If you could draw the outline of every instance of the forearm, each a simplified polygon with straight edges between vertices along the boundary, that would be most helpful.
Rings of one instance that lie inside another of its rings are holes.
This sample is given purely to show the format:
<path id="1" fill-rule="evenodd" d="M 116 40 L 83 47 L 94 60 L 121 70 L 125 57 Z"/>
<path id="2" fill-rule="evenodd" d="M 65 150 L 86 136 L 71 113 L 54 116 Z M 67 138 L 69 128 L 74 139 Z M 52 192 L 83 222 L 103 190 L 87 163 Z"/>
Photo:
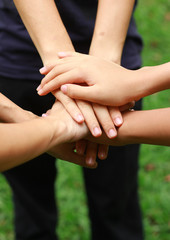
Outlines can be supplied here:
<path id="1" fill-rule="evenodd" d="M 33 119 L 37 117 L 36 115 L 35 115 L 31 112 L 25 110 L 21 108 L 17 105 L 2 94 L 0 92 L 0 122 L 11 123 L 16 123 L 25 121 Z"/>
<path id="2" fill-rule="evenodd" d="M 57 58 L 57 51 L 69 50 L 73 51 L 74 49 L 70 39 L 60 17 L 54 1 L 52 0 L 42 0 L 44 1 L 39 0 L 33 1 L 35 0 L 13 0 L 23 21 L 36 47 L 43 61 L 44 65 L 53 64 Z"/>
<path id="3" fill-rule="evenodd" d="M 130 20 L 134 5 L 134 0 L 98 0 L 98 8 L 97 15 L 94 32 L 91 46 L 90 50 L 90 54 L 108 59 L 112 61 L 120 63 L 121 56 L 126 36 Z"/>
<path id="4" fill-rule="evenodd" d="M 132 100 L 138 100 L 138 99 L 152 94 L 163 90 L 170 89 L 170 62 L 157 66 L 151 67 L 145 67 L 133 72 L 133 76 L 131 80 L 133 80 L 131 82 L 129 81 L 130 86 L 131 84 L 131 90 L 133 90 L 133 93 L 128 94 L 131 95 L 135 95 L 135 99 Z"/>
<path id="5" fill-rule="evenodd" d="M 1 134 L 0 143 L 1 147 L 0 156 L 0 171 L 4 171 L 8 169 L 16 166 L 26 162 L 29 160 L 34 158 L 53 147 L 54 145 L 62 143 L 62 135 L 64 130 L 63 125 L 58 122 L 58 126 L 53 130 L 52 124 L 47 122 L 44 118 L 39 118 L 33 120 L 21 123 L 9 124 L 0 124 L 0 130 Z M 55 138 L 53 137 L 55 133 Z"/>
<path id="6" fill-rule="evenodd" d="M 146 144 L 161 145 L 170 146 L 170 108 L 166 108 L 164 109 L 160 109 L 144 111 L 134 111 L 123 114 L 124 122 L 122 126 L 118 129 L 118 136 L 114 139 L 108 139 L 105 135 L 100 138 L 93 139 L 93 141 L 104 142 L 105 144 L 118 146 L 130 144 L 134 144 L 141 143 Z"/>

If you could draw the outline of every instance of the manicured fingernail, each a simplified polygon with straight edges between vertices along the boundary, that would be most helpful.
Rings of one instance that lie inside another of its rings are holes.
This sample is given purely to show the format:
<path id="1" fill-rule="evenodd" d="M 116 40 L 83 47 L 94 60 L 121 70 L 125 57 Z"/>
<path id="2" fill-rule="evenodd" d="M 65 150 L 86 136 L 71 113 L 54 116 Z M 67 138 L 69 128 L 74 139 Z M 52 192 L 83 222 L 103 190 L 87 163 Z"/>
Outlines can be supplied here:
<path id="1" fill-rule="evenodd" d="M 76 120 L 79 122 L 83 122 L 84 121 L 84 117 L 80 114 L 79 113 L 76 117 Z"/>
<path id="2" fill-rule="evenodd" d="M 94 137 L 95 136 L 100 136 L 101 134 L 102 133 L 100 128 L 99 127 L 95 127 L 93 130 Z"/>
<path id="3" fill-rule="evenodd" d="M 67 93 L 67 85 L 62 85 L 61 88 L 61 90 L 63 93 Z"/>
<path id="4" fill-rule="evenodd" d="M 42 75 L 47 69 L 45 65 L 44 67 L 40 68 L 39 71 Z"/>
<path id="5" fill-rule="evenodd" d="M 122 123 L 122 119 L 119 117 L 117 117 L 114 121 L 114 123 L 117 125 L 115 126 L 120 126 Z"/>
<path id="6" fill-rule="evenodd" d="M 108 134 L 110 138 L 112 138 L 116 136 L 117 134 L 115 130 L 114 129 L 110 129 Z"/>

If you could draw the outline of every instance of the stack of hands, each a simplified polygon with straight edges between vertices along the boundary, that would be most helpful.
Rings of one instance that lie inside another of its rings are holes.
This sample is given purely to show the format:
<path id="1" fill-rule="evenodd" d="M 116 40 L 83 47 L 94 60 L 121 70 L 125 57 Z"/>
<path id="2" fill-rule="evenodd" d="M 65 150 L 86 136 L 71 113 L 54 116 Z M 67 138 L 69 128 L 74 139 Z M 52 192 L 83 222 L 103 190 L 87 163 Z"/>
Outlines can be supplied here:
<path id="1" fill-rule="evenodd" d="M 117 130 L 123 123 L 123 118 L 122 113 L 131 109 L 134 105 L 133 97 L 126 96 L 127 90 L 125 85 L 125 91 L 122 91 L 122 79 L 127 79 L 127 74 L 130 75 L 130 71 L 110 62 L 88 55 L 70 52 L 60 52 L 58 55 L 59 59 L 54 66 L 46 66 L 40 69 L 40 73 L 45 75 L 37 89 L 39 95 L 43 96 L 51 92 L 57 99 L 52 109 L 45 114 L 43 114 L 44 117 L 49 116 L 53 113 L 55 108 L 57 115 L 61 115 L 61 119 L 66 120 L 66 124 L 68 129 L 63 135 L 65 142 L 69 140 L 69 135 L 72 139 L 72 141 L 77 141 L 75 145 L 76 153 L 81 156 L 85 155 L 85 162 L 83 161 L 75 162 L 81 165 L 93 168 L 97 166 L 96 157 L 98 154 L 99 159 L 103 160 L 107 157 L 108 145 L 100 144 L 95 143 L 97 137 L 102 136 L 103 140 L 104 135 L 111 139 L 116 138 L 117 134 Z M 120 139 L 115 145 L 122 145 Z M 65 159 L 62 153 L 58 158 Z M 68 159 L 70 162 L 70 152 L 68 155 Z M 116 76 L 115 80 L 113 83 L 113 76 Z M 89 136 L 89 130 L 91 134 L 94 138 Z M 56 109 L 60 107 L 60 111 L 56 110 Z M 74 152 L 74 157 L 72 160 L 74 159 L 76 154 Z"/>

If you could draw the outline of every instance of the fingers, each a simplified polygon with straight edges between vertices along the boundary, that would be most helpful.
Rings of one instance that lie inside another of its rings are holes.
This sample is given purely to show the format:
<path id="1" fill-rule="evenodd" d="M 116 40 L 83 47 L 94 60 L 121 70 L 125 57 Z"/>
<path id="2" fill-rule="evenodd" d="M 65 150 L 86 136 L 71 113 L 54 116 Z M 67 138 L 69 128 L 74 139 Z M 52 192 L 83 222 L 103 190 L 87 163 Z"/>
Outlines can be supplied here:
<path id="1" fill-rule="evenodd" d="M 96 102 L 98 101 L 95 101 L 96 96 L 99 96 L 99 93 L 97 87 L 93 86 L 81 86 L 74 84 L 66 84 L 61 86 L 61 91 L 68 96 L 75 99 L 79 99 L 87 101 Z"/>
<path id="2" fill-rule="evenodd" d="M 46 75 L 47 74 L 53 69 L 55 65 L 51 65 L 49 66 L 45 66 L 39 69 L 39 71 L 42 75 Z"/>
<path id="3" fill-rule="evenodd" d="M 101 160 L 103 160 L 107 158 L 108 154 L 109 146 L 108 145 L 100 144 L 98 146 L 98 158 Z"/>
<path id="4" fill-rule="evenodd" d="M 84 121 L 84 117 L 80 110 L 75 101 L 62 93 L 62 92 L 58 90 L 54 92 L 53 93 L 53 94 L 56 98 L 57 99 L 60 101 L 67 111 L 76 122 L 81 123 Z"/>
<path id="5" fill-rule="evenodd" d="M 111 117 L 109 113 L 108 108 L 105 106 L 94 103 L 92 105 L 97 118 L 104 130 L 106 134 L 109 138 L 113 138 L 117 136 L 117 132 Z"/>
<path id="6" fill-rule="evenodd" d="M 116 127 L 120 127 L 123 123 L 123 119 L 120 111 L 118 107 L 109 107 L 110 117 L 111 115 L 112 120 L 114 123 Z"/>
<path id="7" fill-rule="evenodd" d="M 76 150 L 78 154 L 83 155 L 85 153 L 87 144 L 87 140 L 82 139 L 76 142 Z"/>
<path id="8" fill-rule="evenodd" d="M 73 163 L 80 166 L 90 168 L 96 168 L 97 166 L 97 164 L 94 157 L 92 159 L 95 161 L 91 161 L 89 165 L 88 160 L 86 163 L 86 156 L 85 154 L 81 155 L 75 152 L 75 143 L 66 143 L 54 147 L 48 151 L 48 155 L 49 154 L 54 157 L 57 158 L 64 160 L 68 162 Z M 93 155 L 94 156 L 95 156 L 94 152 Z M 89 153 L 90 155 L 90 152 Z"/>
<path id="9" fill-rule="evenodd" d="M 98 146 L 97 148 L 98 144 L 96 143 L 87 141 L 89 142 L 87 142 L 86 155 L 85 159 L 87 166 L 88 166 L 90 167 L 95 165 L 96 164 L 97 152 Z"/>
<path id="10" fill-rule="evenodd" d="M 103 160 L 107 158 L 108 154 L 109 146 L 107 145 L 102 144 L 98 144 L 98 158 L 101 160 Z M 83 139 L 82 139 L 76 142 L 76 149 L 77 153 L 81 155 L 85 154 L 88 141 Z"/>
<path id="11" fill-rule="evenodd" d="M 90 103 L 79 100 L 75 100 L 75 101 L 77 104 L 77 105 L 81 111 L 84 117 L 86 124 L 93 136 L 97 137 L 101 135 L 102 133 L 101 129 L 94 112 L 92 107 Z"/>
<path id="12" fill-rule="evenodd" d="M 70 69 L 62 69 L 63 73 L 59 71 L 61 70 L 59 69 L 58 68 L 57 73 L 52 72 L 53 70 L 42 80 L 41 84 L 37 87 L 38 94 L 42 96 L 48 94 L 48 93 L 53 91 L 57 89 L 62 85 L 66 83 L 78 83 L 80 84 L 84 82 L 84 81 L 81 76 L 81 75 L 76 67 L 74 70 L 71 70 L 71 66 Z"/>

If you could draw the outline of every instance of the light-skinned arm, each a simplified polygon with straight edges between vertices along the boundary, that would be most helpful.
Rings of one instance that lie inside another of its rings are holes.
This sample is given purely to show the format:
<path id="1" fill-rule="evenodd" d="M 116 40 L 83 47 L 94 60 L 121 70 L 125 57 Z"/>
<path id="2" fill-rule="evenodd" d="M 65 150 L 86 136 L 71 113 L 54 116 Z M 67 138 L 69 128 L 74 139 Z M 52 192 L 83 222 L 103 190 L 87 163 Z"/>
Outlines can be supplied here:
<path id="1" fill-rule="evenodd" d="M 92 41 L 89 53 L 91 55 L 103 58 L 120 64 L 122 52 L 125 40 L 134 5 L 135 0 L 99 0 L 98 3 L 97 15 L 95 25 Z"/>
<path id="2" fill-rule="evenodd" d="M 69 50 L 74 51 L 74 48 L 66 30 L 60 17 L 59 13 L 55 4 L 54 0 L 35 0 L 13 0 L 23 21 L 38 51 L 45 66 L 54 66 L 58 57 L 57 56 L 57 52 L 63 50 Z M 99 136 L 101 133 L 100 122 L 108 136 L 112 138 L 116 136 L 116 130 L 113 122 L 107 108 L 105 106 L 105 111 L 99 111 L 99 107 L 97 110 L 89 104 L 81 101 L 75 102 L 70 99 L 66 98 L 60 94 L 60 100 L 67 110 L 71 115 L 75 121 L 79 122 L 79 123 L 85 120 L 87 125 L 94 136 Z M 106 125 L 105 119 L 109 119 L 107 121 L 108 125 Z M 89 109 L 89 111 L 86 110 Z"/>
<path id="3" fill-rule="evenodd" d="M 120 106 L 132 101 L 136 101 L 145 96 L 170 88 L 170 62 L 161 65 L 150 67 L 144 67 L 138 70 L 128 70 L 114 63 L 98 58 L 92 56 L 75 53 L 66 53 L 62 52 L 60 57 L 69 56 L 58 61 L 56 67 L 52 69 L 43 80 L 39 90 L 42 95 L 54 89 L 58 88 L 62 85 L 61 90 L 67 95 L 73 98 L 85 100 L 111 106 Z M 76 85 L 84 83 L 88 86 Z"/>
<path id="4" fill-rule="evenodd" d="M 99 0 L 98 3 L 97 15 L 95 25 L 92 41 L 90 48 L 89 54 L 95 56 L 120 64 L 122 52 L 127 32 L 134 5 L 134 0 L 126 0 L 128 1 L 120 0 Z M 117 107 L 112 107 L 110 110 L 113 122 L 118 128 L 123 122 L 123 120 L 120 111 Z M 105 79 L 102 80 L 105 82 Z"/>
<path id="5" fill-rule="evenodd" d="M 0 142 L 2 147 L 0 153 L 0 171 L 3 171 L 15 166 L 22 164 L 46 151 L 52 156 L 86 167 L 91 167 L 93 168 L 97 166 L 95 161 L 96 157 L 96 153 L 92 147 L 87 149 L 85 156 L 83 151 L 81 155 L 77 154 L 74 150 L 76 146 L 74 140 L 76 141 L 85 136 L 88 132 L 85 124 L 77 124 L 71 117 L 59 102 L 55 103 L 50 111 L 47 112 L 47 117 L 45 118 L 39 117 L 30 112 L 24 110 L 8 99 L 4 95 L 0 94 L 0 119 L 2 123 L 0 124 L 1 134 Z M 103 149 L 99 149 L 99 154 L 104 151 Z M 91 143 L 91 146 L 96 144 Z"/>
<path id="6" fill-rule="evenodd" d="M 144 111 L 129 111 L 123 114 L 123 118 L 125 119 L 124 123 L 118 130 L 118 134 L 117 138 L 111 140 L 106 137 L 107 136 L 102 136 L 99 138 L 95 138 L 95 139 L 91 137 L 88 138 L 92 141 L 98 141 L 98 143 L 105 141 L 105 143 L 110 145 L 117 146 L 121 146 L 129 144 L 134 144 L 141 143 L 146 144 L 159 145 L 170 146 L 170 108 L 165 108 L 161 109 L 157 109 Z"/>

